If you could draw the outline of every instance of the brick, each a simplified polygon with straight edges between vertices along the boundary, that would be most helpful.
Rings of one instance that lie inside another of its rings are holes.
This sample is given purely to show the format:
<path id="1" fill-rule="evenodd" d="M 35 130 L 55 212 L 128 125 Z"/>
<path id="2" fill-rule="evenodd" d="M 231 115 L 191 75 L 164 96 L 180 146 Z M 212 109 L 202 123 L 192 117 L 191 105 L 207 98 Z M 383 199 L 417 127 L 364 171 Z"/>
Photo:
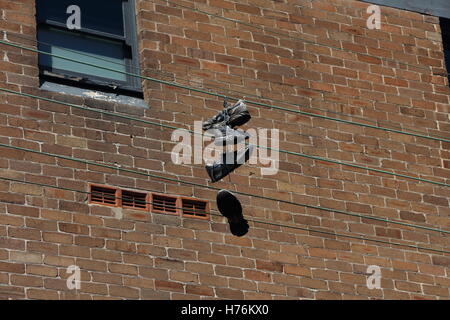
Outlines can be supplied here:
<path id="1" fill-rule="evenodd" d="M 308 268 L 300 266 L 289 265 L 285 265 L 284 268 L 284 272 L 287 274 L 291 274 L 299 276 L 311 277 L 311 270 Z"/>
<path id="2" fill-rule="evenodd" d="M 114 284 L 121 285 L 123 282 L 122 277 L 121 275 L 105 273 L 97 273 L 93 272 L 92 274 L 91 272 L 92 277 L 92 281 L 101 283 Z"/>
<path id="3" fill-rule="evenodd" d="M 14 263 L 0 262 L 0 271 L 3 271 L 11 273 L 17 273 L 21 274 L 25 273 L 25 268 L 24 264 L 18 263 Z"/>
<path id="4" fill-rule="evenodd" d="M 242 238 L 231 235 L 225 219 L 213 212 L 210 221 L 132 210 L 118 210 L 111 207 L 88 204 L 86 194 L 16 182 L 0 181 L 0 299 L 206 299 L 449 299 L 448 258 L 444 255 L 395 245 L 389 246 L 250 221 L 250 232 Z M 201 10 L 276 30 L 282 34 L 266 33 L 206 14 L 162 3 L 138 2 L 137 19 L 141 50 L 140 63 L 145 75 L 224 95 L 307 112 L 408 131 L 417 128 L 426 135 L 445 137 L 448 132 L 448 81 L 445 74 L 438 18 L 388 7 L 382 30 L 367 30 L 365 4 L 355 1 L 312 1 L 309 6 L 259 0 L 243 3 L 221 0 L 210 0 Z M 99 162 L 204 185 L 211 185 L 201 164 L 173 165 L 170 154 L 175 143 L 170 141 L 171 129 L 9 94 L 0 95 L 0 143 Z M 243 165 L 216 187 L 306 204 L 448 229 L 449 199 L 447 189 L 318 161 L 280 152 L 279 171 L 274 176 L 261 175 L 256 165 Z M 450 144 L 343 123 L 247 103 L 253 119 L 242 130 L 254 127 L 280 130 L 280 149 L 369 166 L 443 182 L 450 177 Z M 222 98 L 152 81 L 143 81 L 143 96 L 148 109 L 93 97 L 82 97 L 38 90 L 37 54 L 5 46 L 0 63 L 0 80 L 5 88 L 165 124 L 193 129 L 193 121 L 209 118 L 222 109 Z M 151 177 L 1 147 L 0 156 L 0 176 L 86 191 L 86 182 L 145 192 L 153 192 L 206 199 L 215 210 L 215 190 L 178 184 Z M 437 249 L 446 247 L 446 238 L 421 230 L 238 194 L 247 218 L 315 228 L 321 231 L 354 234 Z M 14 38 L 14 33 L 35 36 L 35 7 L 27 1 L 0 0 L 4 20 L 0 20 L 0 28 Z M 83 282 L 80 292 L 69 291 L 65 286 L 68 265 L 81 266 Z M 366 266 L 377 265 L 383 267 L 382 290 L 367 289 Z M 408 65 L 391 64 L 394 59 Z"/>
<path id="5" fill-rule="evenodd" d="M 216 288 L 215 291 L 216 296 L 220 298 L 226 299 L 241 300 L 243 299 L 243 295 L 242 291 L 238 290 L 229 289 L 223 288 Z"/>
<path id="6" fill-rule="evenodd" d="M 110 287 L 109 285 L 109 294 L 112 296 L 121 297 L 129 299 L 138 299 L 139 297 L 139 290 L 134 288 L 129 288 L 122 286 L 111 285 Z"/>
<path id="7" fill-rule="evenodd" d="M 83 292 L 95 294 L 106 295 L 108 291 L 107 286 L 103 284 L 92 283 L 86 282 L 81 282 L 80 285 L 80 291 Z"/>
<path id="8" fill-rule="evenodd" d="M 190 283 L 188 282 L 197 283 L 198 283 L 198 275 L 188 272 L 179 271 L 173 270 L 172 269 L 169 273 L 169 279 L 178 282 Z"/>
<path id="9" fill-rule="evenodd" d="M 54 268 L 45 266 L 27 265 L 26 268 L 26 272 L 27 274 L 43 276 L 50 277 L 55 277 L 58 275 L 58 271 L 57 268 Z"/>
<path id="10" fill-rule="evenodd" d="M 450 267 L 450 259 L 449 257 L 439 256 L 433 256 L 432 259 L 433 264 L 435 265 L 447 267 Z"/>
<path id="11" fill-rule="evenodd" d="M 155 280 L 155 288 L 160 290 L 165 291 L 184 292 L 184 286 L 182 283 L 167 281 L 159 280 Z"/>
<path id="12" fill-rule="evenodd" d="M 147 289 L 145 289 L 141 291 L 141 297 L 142 299 L 151 300 L 169 300 L 170 298 L 170 293 L 168 292 L 158 291 Z"/>
<path id="13" fill-rule="evenodd" d="M 242 278 L 243 274 L 242 270 L 240 268 L 232 267 L 220 266 L 216 266 L 215 269 L 215 274 L 221 276 L 233 277 L 238 278 Z"/>
<path id="14" fill-rule="evenodd" d="M 15 252 L 10 252 L 10 260 L 15 262 L 30 263 L 38 264 L 42 263 L 43 259 L 42 255 L 40 254 L 24 252 L 14 251 Z"/>
<path id="15" fill-rule="evenodd" d="M 214 292 L 213 288 L 206 286 L 202 286 L 186 285 L 186 293 L 203 296 L 214 296 Z"/>
<path id="16" fill-rule="evenodd" d="M 33 276 L 12 275 L 11 275 L 11 284 L 13 285 L 27 287 L 41 287 L 43 286 L 43 282 L 42 278 Z"/>
<path id="17" fill-rule="evenodd" d="M 113 273 L 117 273 L 127 275 L 137 275 L 138 273 L 138 268 L 135 266 L 131 265 L 117 264 L 113 263 L 109 263 L 108 266 L 108 270 Z"/>
<path id="18" fill-rule="evenodd" d="M 71 235 L 53 232 L 44 232 L 42 236 L 43 240 L 47 242 L 57 243 L 72 244 L 73 244 L 73 236 Z"/>

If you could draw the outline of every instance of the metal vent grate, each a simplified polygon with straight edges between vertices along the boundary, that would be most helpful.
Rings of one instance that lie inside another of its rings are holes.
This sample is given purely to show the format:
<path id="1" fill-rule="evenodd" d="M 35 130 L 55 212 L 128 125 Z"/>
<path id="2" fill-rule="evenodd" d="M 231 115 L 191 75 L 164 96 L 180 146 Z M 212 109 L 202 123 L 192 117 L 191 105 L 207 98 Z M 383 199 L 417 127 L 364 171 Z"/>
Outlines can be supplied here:
<path id="1" fill-rule="evenodd" d="M 156 194 L 152 194 L 152 211 L 154 212 L 163 213 L 176 214 L 178 213 L 177 208 L 177 197 L 174 197 Z"/>
<path id="2" fill-rule="evenodd" d="M 128 191 L 123 190 L 121 200 L 122 198 L 122 207 L 138 209 L 147 209 L 147 194 L 138 192 Z"/>
<path id="3" fill-rule="evenodd" d="M 92 186 L 91 184 L 90 197 L 90 202 L 92 203 L 108 205 L 116 206 L 118 201 L 116 200 L 118 200 L 116 196 L 117 189 L 104 187 L 96 186 Z"/>
<path id="4" fill-rule="evenodd" d="M 197 217 L 202 218 L 207 218 L 208 216 L 208 208 L 207 203 L 208 202 L 199 200 L 182 198 L 182 208 L 183 216 Z"/>

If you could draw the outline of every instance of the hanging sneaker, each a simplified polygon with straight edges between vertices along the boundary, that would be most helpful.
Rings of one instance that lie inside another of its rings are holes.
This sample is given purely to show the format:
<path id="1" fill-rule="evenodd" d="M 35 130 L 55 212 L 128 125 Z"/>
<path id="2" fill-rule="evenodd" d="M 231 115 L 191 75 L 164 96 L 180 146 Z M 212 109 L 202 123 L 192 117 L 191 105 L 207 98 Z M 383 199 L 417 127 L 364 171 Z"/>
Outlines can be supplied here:
<path id="1" fill-rule="evenodd" d="M 248 110 L 246 105 L 241 98 L 238 102 L 232 106 L 231 106 L 226 109 L 229 116 L 229 118 L 226 124 L 232 128 L 235 128 L 236 126 L 240 126 L 248 122 L 251 118 L 251 116 Z"/>
<path id="2" fill-rule="evenodd" d="M 220 190 L 216 196 L 216 200 L 217 206 L 222 215 L 226 217 L 228 221 L 231 233 L 236 236 L 240 237 L 244 235 L 248 232 L 249 226 L 247 220 L 244 219 L 242 212 L 242 208 L 241 204 L 237 198 L 230 192 L 226 190 Z"/>
<path id="3" fill-rule="evenodd" d="M 221 128 L 227 125 L 232 128 L 243 125 L 248 122 L 251 118 L 250 114 L 245 103 L 241 99 L 233 105 L 229 105 L 226 101 L 224 104 L 225 109 L 220 111 L 217 115 L 203 122 L 202 126 L 204 131 L 210 129 Z"/>
<path id="4" fill-rule="evenodd" d="M 242 150 L 235 150 L 237 151 L 223 153 L 222 156 L 221 162 L 216 162 L 211 165 L 206 165 L 205 168 L 212 182 L 216 182 L 220 180 L 249 160 L 250 156 L 253 151 L 254 147 L 253 145 L 249 145 L 249 146 Z"/>
<path id="5" fill-rule="evenodd" d="M 214 128 L 215 132 L 214 144 L 217 146 L 224 146 L 228 145 L 237 144 L 241 142 L 250 138 L 250 136 L 247 132 L 239 130 L 237 130 L 230 128 L 227 124 L 227 126 L 215 129 Z"/>

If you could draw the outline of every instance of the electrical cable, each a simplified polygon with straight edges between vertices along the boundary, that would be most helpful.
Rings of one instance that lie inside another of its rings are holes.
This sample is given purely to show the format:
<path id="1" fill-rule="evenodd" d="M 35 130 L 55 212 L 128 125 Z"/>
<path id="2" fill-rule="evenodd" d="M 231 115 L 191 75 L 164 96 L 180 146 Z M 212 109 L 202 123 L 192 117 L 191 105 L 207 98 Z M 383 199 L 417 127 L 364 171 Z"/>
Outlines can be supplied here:
<path id="1" fill-rule="evenodd" d="M 383 170 L 361 166 L 358 165 L 329 159 L 290 151 L 277 149 L 263 146 L 255 145 L 255 147 L 283 153 L 289 154 L 306 158 L 350 167 L 389 175 L 408 179 L 437 185 L 445 187 L 450 187 L 450 184 L 435 181 L 391 172 Z M 170 129 L 179 130 L 181 129 L 191 133 L 200 135 L 202 134 L 195 131 L 155 122 L 123 115 L 113 112 L 93 108 L 85 107 L 52 99 L 41 97 L 34 95 L 19 92 L 3 88 L 0 88 L 1 91 L 36 99 L 59 104 L 83 110 L 91 111 L 134 121 Z"/>
<path id="2" fill-rule="evenodd" d="M 233 100 L 239 100 L 239 98 L 230 97 L 224 95 L 190 87 L 182 85 L 172 82 L 139 75 L 125 71 L 121 71 L 115 69 L 70 58 L 27 47 L 0 40 L 0 44 L 6 45 L 37 53 L 46 55 L 89 66 L 113 72 L 115 72 L 130 76 L 136 77 L 158 83 L 191 91 L 205 94 L 221 98 L 227 98 Z M 246 103 L 257 106 L 270 108 L 294 113 L 338 122 L 358 126 L 390 132 L 402 134 L 410 136 L 444 142 L 450 142 L 450 139 L 447 139 L 424 135 L 393 129 L 357 122 L 315 114 L 313 113 L 262 103 L 248 100 L 244 100 Z"/>
<path id="3" fill-rule="evenodd" d="M 365 169 L 368 169 L 366 168 L 362 167 Z M 324 160 L 322 159 L 321 159 L 322 161 Z M 158 125 L 160 125 L 159 123 Z M 280 151 L 279 149 L 278 151 Z M 278 200 L 277 199 L 277 201 L 278 201 Z"/>
<path id="4" fill-rule="evenodd" d="M 407 130 L 416 133 L 429 136 L 427 132 L 421 131 L 403 124 L 395 123 L 388 120 L 372 120 L 356 115 L 343 113 L 338 111 L 310 106 L 304 106 L 291 102 L 287 102 L 279 99 L 266 97 L 266 96 L 247 93 L 233 89 L 225 88 L 222 86 L 212 84 L 208 84 L 208 87 L 212 87 L 230 93 L 237 94 L 263 100 L 267 100 L 283 104 L 311 110 L 316 110 L 322 112 L 334 114 L 340 116 L 347 117 L 364 121 L 375 124 L 378 128 L 381 123 L 401 131 Z M 50 43 L 36 40 L 35 38 L 11 33 L 4 31 L 8 36 L 8 38 L 13 37 L 31 41 L 35 43 L 47 46 L 54 46 L 61 50 L 75 53 L 79 55 L 86 56 L 91 58 L 125 67 L 127 66 L 127 64 L 115 61 L 85 53 L 54 45 Z M 201 83 L 194 80 L 182 77 L 178 75 L 170 74 L 161 70 L 151 68 L 147 68 L 143 71 L 149 71 L 174 80 L 171 81 L 185 81 L 189 86 L 192 81 L 196 86 L 197 84 L 196 90 Z M 432 136 L 446 139 L 447 137 L 435 134 Z M 133 66 L 128 66 L 139 71 L 140 68 Z M 308 97 L 313 101 L 318 101 L 319 99 Z M 17 44 L 21 44 L 16 41 L 8 40 L 11 42 Z M 209 88 L 203 87 L 206 90 L 213 91 Z M 309 90 L 316 91 L 315 89 L 311 89 Z M 308 126 L 306 127 L 310 128 L 312 127 Z"/>
<path id="5" fill-rule="evenodd" d="M 125 172 L 148 177 L 184 184 L 196 187 L 209 189 L 217 191 L 222 190 L 219 188 L 210 186 L 206 186 L 202 184 L 171 178 L 124 168 L 99 163 L 77 158 L 49 153 L 26 148 L 2 144 L 0 142 L 0 147 L 1 147 L 43 155 L 76 162 Z M 238 191 L 234 191 L 234 193 L 242 195 L 266 200 L 275 201 L 282 203 L 330 212 L 333 212 L 345 215 L 357 217 L 359 218 L 385 222 L 432 231 L 440 232 L 450 234 L 450 231 L 415 225 L 406 223 L 399 221 L 370 216 L 366 216 L 347 212 L 342 210 L 306 204 L 296 203 L 291 201 L 262 196 Z"/>
<path id="6" fill-rule="evenodd" d="M 337 236 L 341 236 L 356 239 L 367 241 L 372 241 L 384 243 L 387 243 L 391 245 L 397 245 L 404 246 L 417 249 L 425 250 L 429 250 L 437 252 L 446 253 L 450 253 L 449 251 L 444 251 L 421 247 L 414 246 L 405 244 L 393 243 L 388 241 L 384 241 L 373 239 L 369 239 L 362 237 L 358 237 L 346 235 L 340 235 L 335 233 L 322 231 L 318 230 L 312 230 L 308 228 L 302 228 L 294 226 L 284 225 L 267 222 L 263 221 L 249 220 L 254 222 L 259 223 L 282 227 L 293 228 L 307 231 L 311 232 L 315 232 Z M 362 218 L 372 219 L 384 221 L 389 223 L 393 223 L 405 225 L 409 227 L 412 227 L 424 229 L 431 231 L 446 233 L 450 233 L 450 231 L 448 231 L 420 226 L 401 223 L 401 222 L 384 219 L 353 214 L 349 215 L 358 216 Z M 89 193 L 84 191 L 74 190 L 69 188 L 65 188 L 46 185 L 48 187 L 67 190 L 76 192 Z M 411 177 L 403 175 L 398 175 L 406 178 L 419 180 L 424 182 L 437 183 L 433 181 Z M 323 210 L 327 208 L 291 203 L 292 204 L 304 206 L 316 209 Z M 267 106 L 273 108 L 280 109 L 280 107 L 272 106 L 265 105 L 249 101 L 245 101 L 249 103 L 262 106 Z M 385 130 L 398 133 L 409 134 L 403 131 L 397 132 L 387 128 L 375 127 L 373 129 L 389 129 Z M 273 198 L 263 197 L 267 199 L 276 201 L 289 203 L 284 200 L 274 199 Z M 329 209 L 329 211 L 344 214 L 350 214 L 345 212 L 336 211 L 335 209 Z M 335 121 L 343 119 L 335 119 L 323 116 L 320 117 L 323 118 Z M 422 136 L 414 135 L 418 137 L 432 139 L 435 137 L 426 136 Z M 260 196 L 247 194 L 243 193 L 238 193 L 255 197 L 262 197 Z M 25 148 L 20 148 L 24 151 L 33 152 L 37 152 L 30 149 L 25 151 Z M 1 176 L 0 179 L 13 181 L 14 179 L 3 178 Z M 445 142 L 450 142 L 450 140 L 443 139 L 445 140 L 433 139 Z M 360 125 L 369 126 L 364 124 L 360 124 L 348 121 L 353 124 Z M 49 157 L 52 154 L 47 153 L 39 152 L 40 154 L 49 155 Z M 80 159 L 72 158 L 67 160 L 73 160 L 71 161 L 82 160 Z M 185 183 L 187 182 L 173 179 L 179 183 Z M 123 168 L 111 167 L 117 170 L 123 170 Z M 370 170 L 370 168 L 360 167 L 361 169 Z M 93 165 L 101 165 L 96 163 L 86 163 Z M 326 159 L 316 159 L 314 160 L 326 161 Z M 276 151 L 282 152 L 283 150 L 270 149 Z M 197 91 L 192 88 L 187 88 L 188 90 Z M 5 147 L 12 147 L 1 144 L 0 146 Z M 345 165 L 350 165 L 337 162 L 334 163 Z M 110 71 L 118 72 L 118 70 L 111 69 Z M 29 182 L 19 181 L 17 180 L 16 182 L 25 183 Z M 40 52 L 36 50 L 36 52 L 45 54 L 45 52 Z M 151 79 L 145 79 L 154 81 L 158 79 Z M 314 114 L 310 114 L 310 116 L 319 116 Z M 64 157 L 57 155 L 52 155 L 56 157 Z M 168 85 L 173 85 L 175 84 L 170 84 L 159 82 Z M 159 178 L 164 179 L 166 177 L 161 177 L 155 176 Z M 250 24 L 248 25 L 252 27 L 257 27 Z M 167 0 L 166 0 L 169 3 L 176 4 Z M 29 50 L 29 48 L 23 48 L 21 49 Z M 53 55 L 59 58 L 64 58 L 59 56 Z M 381 172 L 384 173 L 392 174 L 388 172 Z M 441 184 L 445 186 L 450 186 L 450 185 Z M 329 112 L 329 110 L 321 110 L 324 111 Z M 283 110 L 288 111 L 284 108 L 280 110 Z M 74 62 L 82 63 L 78 61 L 74 61 Z M 222 97 L 224 96 L 217 95 L 216 96 Z M 313 44 L 318 45 L 317 42 Z M 336 47 L 336 49 L 343 49 Z M 230 98 L 236 100 L 236 98 Z M 291 110 L 297 112 L 297 110 Z M 133 173 L 139 173 L 138 171 Z M 222 216 L 221 214 L 216 216 Z M 189 9 L 193 9 L 188 7 L 187 7 Z M 1 43 L 6 44 L 1 41 Z M 395 61 L 397 63 L 401 63 L 396 61 Z M 429 70 L 424 68 L 423 68 L 425 70 Z M 377 57 L 375 58 L 382 59 Z M 94 66 L 97 67 L 102 67 L 98 66 Z M 241 22 L 235 21 L 239 23 Z M 108 70 L 109 68 L 105 69 Z"/>
<path id="7" fill-rule="evenodd" d="M 368 241 L 386 244 L 398 246 L 402 246 L 411 248 L 419 250 L 424 250 L 447 254 L 450 254 L 450 251 L 442 250 L 411 245 L 376 239 L 372 239 L 368 238 L 342 234 L 338 233 L 321 230 L 316 230 L 309 228 L 300 227 L 292 225 L 280 224 L 252 219 L 245 219 L 248 221 L 261 224 L 281 227 L 306 231 L 313 233 L 332 235 L 336 237 L 343 237 L 365 241 Z M 41 183 L 33 182 L 29 182 L 11 178 L 1 177 L 0 176 L 0 180 L 33 185 L 44 187 L 52 188 L 85 194 L 92 194 L 92 192 L 85 191 L 62 187 L 55 186 Z M 139 201 L 133 200 L 143 204 L 153 204 L 153 202 L 143 201 Z M 208 213 L 211 215 L 220 217 L 224 218 L 223 214 L 216 214 Z M 183 210 L 187 208 L 180 207 L 176 207 L 170 206 L 170 208 Z M 115 199 L 131 199 L 133 198 L 121 197 L 114 197 Z M 219 212 L 218 210 L 212 209 L 212 211 Z M 113 197 L 109 197 L 112 199 Z"/>

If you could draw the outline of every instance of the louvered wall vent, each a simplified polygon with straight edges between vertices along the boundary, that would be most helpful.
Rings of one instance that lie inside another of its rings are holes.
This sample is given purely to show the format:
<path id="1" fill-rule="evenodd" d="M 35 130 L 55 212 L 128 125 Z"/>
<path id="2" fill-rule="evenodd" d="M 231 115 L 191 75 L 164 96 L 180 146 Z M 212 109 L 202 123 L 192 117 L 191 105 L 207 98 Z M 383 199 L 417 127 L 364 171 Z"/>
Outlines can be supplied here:
<path id="1" fill-rule="evenodd" d="M 90 202 L 98 204 L 108 205 L 113 206 L 117 206 L 118 204 L 117 193 L 117 189 L 91 185 L 90 196 Z"/>
<path id="2" fill-rule="evenodd" d="M 179 215 L 190 218 L 205 219 L 209 219 L 209 205 L 208 201 L 191 198 L 185 198 L 177 196 L 171 196 L 163 194 L 149 193 L 145 193 L 108 187 L 100 185 L 90 185 L 89 203 L 117 207 L 121 207 L 129 209 L 149 211 L 156 213 Z"/>
<path id="3" fill-rule="evenodd" d="M 122 198 L 122 207 L 127 208 L 131 208 L 135 209 L 144 210 L 148 209 L 147 198 L 147 194 L 143 193 L 136 192 L 123 190 L 121 200 Z"/>
<path id="4" fill-rule="evenodd" d="M 178 214 L 178 198 L 164 195 L 156 194 L 152 194 L 152 203 L 151 208 L 152 206 L 152 212 L 163 213 L 174 214 Z"/>
<path id="5" fill-rule="evenodd" d="M 208 203 L 205 201 L 193 199 L 181 198 L 182 204 L 182 208 L 183 216 L 193 217 L 200 218 L 208 218 Z"/>

